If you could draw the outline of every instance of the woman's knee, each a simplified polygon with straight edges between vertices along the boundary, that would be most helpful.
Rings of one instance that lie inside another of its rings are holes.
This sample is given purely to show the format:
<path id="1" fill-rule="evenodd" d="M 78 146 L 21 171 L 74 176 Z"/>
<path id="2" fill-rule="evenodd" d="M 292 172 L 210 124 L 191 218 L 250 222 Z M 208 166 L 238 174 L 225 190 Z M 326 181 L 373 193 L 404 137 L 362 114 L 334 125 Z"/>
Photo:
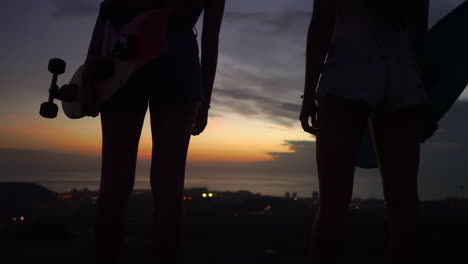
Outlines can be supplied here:
<path id="1" fill-rule="evenodd" d="M 332 165 L 333 162 L 323 162 L 318 166 L 320 198 L 320 205 L 332 208 L 348 208 L 349 205 L 352 199 L 353 190 L 354 174 L 354 169 L 355 165 L 350 163 L 350 166 L 337 166 L 337 164 Z M 325 166 L 324 163 L 327 163 L 331 166 Z"/>
<path id="2" fill-rule="evenodd" d="M 126 201 L 130 196 L 132 192 L 134 184 L 134 179 L 127 179 L 129 180 L 106 182 L 102 181 L 101 186 L 99 192 L 100 199 L 108 200 L 117 202 L 117 200 Z"/>
<path id="3" fill-rule="evenodd" d="M 417 176 L 418 173 L 416 168 L 411 169 L 412 166 L 407 166 L 402 169 L 386 170 L 382 170 L 382 176 L 384 192 L 384 199 L 388 207 L 395 208 L 413 207 L 418 205 L 419 203 L 418 183 Z"/>
<path id="4" fill-rule="evenodd" d="M 387 208 L 391 210 L 407 209 L 411 210 L 412 209 L 419 208 L 419 203 L 420 203 L 417 191 L 418 190 L 414 190 L 414 191 L 386 193 L 384 198 Z"/>
<path id="5" fill-rule="evenodd" d="M 111 199 L 127 199 L 132 192 L 135 180 L 135 167 L 127 165 L 123 166 L 111 165 L 107 167 L 103 165 L 102 172 L 100 188 L 100 196 L 107 197 L 111 197 Z"/>
<path id="6" fill-rule="evenodd" d="M 352 190 L 335 190 L 337 191 L 325 192 L 321 191 L 319 203 L 321 210 L 332 211 L 343 210 L 347 210 L 352 200 Z"/>

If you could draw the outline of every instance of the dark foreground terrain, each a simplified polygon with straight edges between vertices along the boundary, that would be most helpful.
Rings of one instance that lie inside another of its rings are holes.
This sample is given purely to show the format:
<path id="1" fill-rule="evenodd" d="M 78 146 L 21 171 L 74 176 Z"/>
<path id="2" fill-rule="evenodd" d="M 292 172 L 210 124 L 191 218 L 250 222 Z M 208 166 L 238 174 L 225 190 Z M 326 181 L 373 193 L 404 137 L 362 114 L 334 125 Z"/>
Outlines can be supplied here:
<path id="1" fill-rule="evenodd" d="M 184 264 L 192 263 L 221 264 L 304 263 L 307 250 L 310 227 L 315 210 L 315 201 L 311 199 L 301 199 L 269 197 L 245 193 L 215 194 L 213 198 L 200 198 L 196 192 L 192 200 L 187 196 Z M 55 200 L 37 203 L 32 206 L 11 204 L 4 207 L 0 224 L 0 263 L 94 263 L 92 234 L 94 213 L 93 193 L 88 192 L 83 196 L 62 196 L 60 200 Z M 424 248 L 421 263 L 468 263 L 468 209 L 466 200 L 457 200 L 424 202 Z M 368 201 L 357 201 L 352 206 L 347 222 L 346 246 L 343 255 L 343 263 L 387 263 L 387 221 L 383 202 L 374 200 Z M 122 259 L 123 263 L 150 263 L 151 247 L 150 237 L 152 208 L 150 196 L 148 192 L 138 192 L 132 196 L 129 211 L 126 244 Z M 6 216 L 6 211 L 14 215 Z"/>

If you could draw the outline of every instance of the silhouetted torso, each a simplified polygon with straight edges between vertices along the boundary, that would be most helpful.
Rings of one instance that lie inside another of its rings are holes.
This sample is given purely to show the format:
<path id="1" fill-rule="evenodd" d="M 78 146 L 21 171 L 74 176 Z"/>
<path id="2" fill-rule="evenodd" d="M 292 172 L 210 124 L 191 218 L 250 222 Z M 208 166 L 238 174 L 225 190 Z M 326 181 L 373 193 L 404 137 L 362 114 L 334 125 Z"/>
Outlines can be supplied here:
<path id="1" fill-rule="evenodd" d="M 186 27 L 189 28 L 193 28 L 197 22 L 203 10 L 203 7 L 189 7 L 187 8 L 183 8 L 174 10 L 173 13 L 170 18 L 170 23 L 176 26 Z"/>
<path id="2" fill-rule="evenodd" d="M 393 57 L 407 58 L 412 56 L 409 35 L 404 26 L 399 21 L 403 19 L 398 15 L 395 19 L 385 18 L 386 9 L 393 7 L 392 10 L 400 9 L 390 4 L 379 3 L 388 1 L 384 0 L 380 1 L 364 0 L 341 0 L 338 5 L 332 46 L 336 49 L 340 50 L 340 59 L 366 60 L 379 59 L 382 57 Z M 330 56 L 329 59 L 335 59 Z"/>
<path id="3" fill-rule="evenodd" d="M 176 3 L 173 3 L 174 0 L 121 0 L 123 1 L 111 2 L 103 2 L 101 9 L 101 13 L 104 17 L 109 18 L 119 27 L 131 21 L 132 18 L 149 10 L 154 9 L 170 8 L 171 12 L 170 21 L 170 25 L 176 28 L 193 28 L 198 20 L 203 10 L 203 1 L 194 1 L 176 0 Z"/>

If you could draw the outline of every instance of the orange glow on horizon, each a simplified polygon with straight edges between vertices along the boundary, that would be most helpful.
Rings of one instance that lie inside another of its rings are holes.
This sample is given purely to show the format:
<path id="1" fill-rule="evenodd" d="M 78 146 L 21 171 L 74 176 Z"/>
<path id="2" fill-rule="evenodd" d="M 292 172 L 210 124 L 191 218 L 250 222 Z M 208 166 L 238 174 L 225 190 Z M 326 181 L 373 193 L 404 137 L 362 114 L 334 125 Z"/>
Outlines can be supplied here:
<path id="1" fill-rule="evenodd" d="M 239 163 L 254 162 L 271 160 L 274 158 L 270 155 L 266 154 L 259 154 L 257 155 L 254 153 L 248 156 L 242 153 L 225 153 L 225 155 L 216 152 L 210 153 L 208 152 L 206 153 L 189 150 L 189 154 L 187 160 L 190 162 L 228 162 Z M 137 158 L 144 160 L 150 160 L 152 156 L 152 152 L 140 151 Z"/>
<path id="2" fill-rule="evenodd" d="M 291 152 L 288 145 L 283 143 L 286 138 L 295 138 L 303 141 L 306 136 L 299 130 L 277 125 L 266 122 L 245 118 L 234 114 L 211 118 L 205 132 L 199 136 L 192 137 L 188 155 L 188 162 L 237 162 L 241 163 L 271 160 L 275 158 L 267 153 L 274 152 Z M 92 156 L 101 156 L 101 130 L 99 118 L 87 118 L 76 120 L 70 120 L 62 115 L 53 120 L 43 119 L 34 115 L 9 114 L 0 116 L 0 122 L 4 122 L 0 129 L 0 148 L 38 150 Z M 138 158 L 146 160 L 151 159 L 152 147 L 151 131 L 148 117 L 143 128 L 139 146 Z"/>

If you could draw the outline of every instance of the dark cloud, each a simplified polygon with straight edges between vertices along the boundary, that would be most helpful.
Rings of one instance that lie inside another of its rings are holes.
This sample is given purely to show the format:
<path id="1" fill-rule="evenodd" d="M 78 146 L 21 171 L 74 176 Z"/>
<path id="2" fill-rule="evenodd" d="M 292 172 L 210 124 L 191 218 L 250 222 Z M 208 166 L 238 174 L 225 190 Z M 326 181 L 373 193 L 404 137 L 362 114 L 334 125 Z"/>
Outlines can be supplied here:
<path id="1" fill-rule="evenodd" d="M 294 12 L 287 16 L 276 14 L 254 13 L 256 14 L 234 13 L 227 14 L 223 29 L 221 45 L 222 54 L 220 60 L 216 86 L 214 90 L 213 100 L 223 111 L 236 112 L 247 117 L 268 120 L 282 125 L 291 126 L 296 122 L 299 110 L 303 84 L 305 43 L 308 20 L 308 16 L 303 13 Z"/>
<path id="2" fill-rule="evenodd" d="M 54 5 L 55 3 L 55 9 L 52 16 L 61 18 L 66 17 L 82 17 L 93 16 L 97 15 L 99 9 L 99 5 L 101 1 L 93 0 L 55 0 Z"/>
<path id="3" fill-rule="evenodd" d="M 273 157 L 273 161 L 265 161 L 262 165 L 266 168 L 277 170 L 283 170 L 286 168 L 295 172 L 304 173 L 311 173 L 315 174 L 317 169 L 316 165 L 315 142 L 309 141 L 285 141 L 285 145 L 289 146 L 291 152 L 277 152 L 267 153 Z"/>
<path id="4" fill-rule="evenodd" d="M 255 90 L 249 89 L 224 89 L 220 89 L 214 93 L 214 102 L 222 107 L 248 117 L 257 118 L 266 118 L 267 120 L 271 120 L 282 125 L 291 126 L 297 121 L 298 113 L 300 109 L 300 105 L 282 101 L 282 100 L 267 94 L 258 94 Z"/>

